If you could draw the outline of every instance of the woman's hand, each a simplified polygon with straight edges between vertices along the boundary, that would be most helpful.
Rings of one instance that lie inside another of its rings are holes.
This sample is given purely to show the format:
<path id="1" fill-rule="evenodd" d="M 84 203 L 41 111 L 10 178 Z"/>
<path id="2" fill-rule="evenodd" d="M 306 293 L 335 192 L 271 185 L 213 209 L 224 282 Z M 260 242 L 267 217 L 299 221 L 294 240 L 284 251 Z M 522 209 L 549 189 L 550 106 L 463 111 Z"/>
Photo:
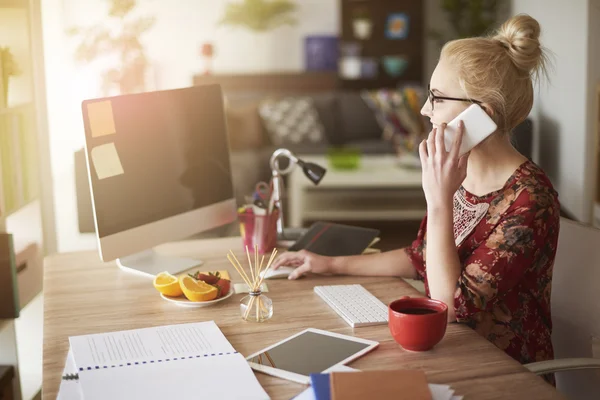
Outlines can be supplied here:
<path id="1" fill-rule="evenodd" d="M 458 131 L 450 151 L 446 151 L 444 137 L 446 124 L 443 124 L 440 129 L 434 128 L 427 139 L 422 141 L 419 147 L 419 152 L 422 165 L 423 187 L 428 207 L 428 209 L 436 209 L 442 207 L 452 207 L 453 197 L 466 177 L 467 169 L 468 153 L 459 158 L 459 152 L 462 142 L 464 128 L 464 124 L 460 120 Z"/>
<path id="2" fill-rule="evenodd" d="M 309 272 L 320 274 L 332 273 L 332 257 L 318 255 L 305 250 L 301 250 L 297 252 L 287 252 L 278 257 L 273 263 L 272 268 L 276 269 L 282 266 L 298 267 L 289 275 L 288 279 L 296 279 Z"/>

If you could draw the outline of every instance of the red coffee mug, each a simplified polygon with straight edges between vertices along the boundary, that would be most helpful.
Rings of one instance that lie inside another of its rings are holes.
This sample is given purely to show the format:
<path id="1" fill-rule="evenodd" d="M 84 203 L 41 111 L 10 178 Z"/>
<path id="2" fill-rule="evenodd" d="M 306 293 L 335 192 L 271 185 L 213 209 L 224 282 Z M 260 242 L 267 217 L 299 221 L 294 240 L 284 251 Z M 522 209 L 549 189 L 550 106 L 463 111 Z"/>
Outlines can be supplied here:
<path id="1" fill-rule="evenodd" d="M 412 298 L 405 296 L 392 302 L 388 307 L 389 319 L 389 328 L 394 340 L 406 350 L 415 351 L 428 351 L 441 341 L 446 331 L 448 308 L 446 304 L 440 301 L 427 298 Z"/>

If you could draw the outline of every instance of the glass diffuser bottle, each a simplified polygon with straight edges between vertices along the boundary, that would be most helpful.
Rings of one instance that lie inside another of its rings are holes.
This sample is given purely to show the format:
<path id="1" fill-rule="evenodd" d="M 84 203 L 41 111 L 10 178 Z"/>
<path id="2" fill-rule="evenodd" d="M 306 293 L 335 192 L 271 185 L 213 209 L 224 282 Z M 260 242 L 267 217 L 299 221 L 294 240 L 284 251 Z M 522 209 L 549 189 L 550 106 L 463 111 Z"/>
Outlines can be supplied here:
<path id="1" fill-rule="evenodd" d="M 258 322 L 263 322 L 271 318 L 273 314 L 273 305 L 272 300 L 262 293 L 262 291 L 252 291 L 240 301 L 240 310 L 242 317 L 245 321 Z"/>

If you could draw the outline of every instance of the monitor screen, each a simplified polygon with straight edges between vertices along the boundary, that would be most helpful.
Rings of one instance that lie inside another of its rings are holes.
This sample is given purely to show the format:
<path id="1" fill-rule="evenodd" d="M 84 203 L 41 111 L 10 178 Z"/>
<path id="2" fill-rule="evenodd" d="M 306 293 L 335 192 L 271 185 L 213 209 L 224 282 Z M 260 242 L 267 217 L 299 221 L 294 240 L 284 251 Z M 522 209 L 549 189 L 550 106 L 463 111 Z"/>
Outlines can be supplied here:
<path id="1" fill-rule="evenodd" d="M 211 85 L 180 89 L 120 96 L 86 101 L 82 103 L 93 199 L 98 233 L 100 238 L 234 198 L 230 168 L 229 149 L 221 90 L 218 85 Z"/>

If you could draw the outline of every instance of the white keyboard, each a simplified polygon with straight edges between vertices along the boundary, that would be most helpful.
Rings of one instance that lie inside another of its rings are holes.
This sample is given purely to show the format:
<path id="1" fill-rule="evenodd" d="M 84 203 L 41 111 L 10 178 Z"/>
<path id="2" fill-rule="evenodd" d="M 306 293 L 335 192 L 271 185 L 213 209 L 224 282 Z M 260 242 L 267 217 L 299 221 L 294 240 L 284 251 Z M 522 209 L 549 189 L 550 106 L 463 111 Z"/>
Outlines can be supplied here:
<path id="1" fill-rule="evenodd" d="M 355 284 L 353 285 L 342 285 L 320 286 L 314 287 L 314 291 L 340 316 L 352 327 L 357 327 L 388 324 L 388 307 L 365 289 L 362 285 Z"/>

